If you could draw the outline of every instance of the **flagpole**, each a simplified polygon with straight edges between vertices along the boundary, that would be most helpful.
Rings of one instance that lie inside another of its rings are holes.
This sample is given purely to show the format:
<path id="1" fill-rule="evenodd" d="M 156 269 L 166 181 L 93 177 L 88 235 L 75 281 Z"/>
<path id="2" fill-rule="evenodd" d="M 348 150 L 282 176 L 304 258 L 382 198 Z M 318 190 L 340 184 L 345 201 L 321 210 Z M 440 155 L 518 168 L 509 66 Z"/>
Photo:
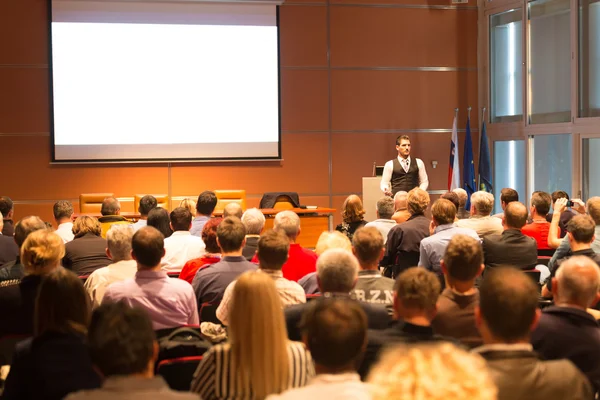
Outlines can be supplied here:
<path id="1" fill-rule="evenodd" d="M 482 110 L 482 127 L 485 122 L 485 119 L 486 107 L 483 107 Z M 481 188 L 481 174 L 478 170 L 478 187 Z M 480 130 L 480 152 L 479 157 L 481 157 L 481 149 L 482 133 Z"/>
<path id="2" fill-rule="evenodd" d="M 467 110 L 468 110 L 468 117 L 470 120 L 470 118 L 472 107 L 469 106 Z"/>
<path id="3" fill-rule="evenodd" d="M 454 112 L 455 110 L 455 117 L 457 117 L 459 112 L 459 108 L 455 108 Z"/>
<path id="4" fill-rule="evenodd" d="M 482 125 L 485 120 L 486 107 L 483 107 L 482 110 Z"/>

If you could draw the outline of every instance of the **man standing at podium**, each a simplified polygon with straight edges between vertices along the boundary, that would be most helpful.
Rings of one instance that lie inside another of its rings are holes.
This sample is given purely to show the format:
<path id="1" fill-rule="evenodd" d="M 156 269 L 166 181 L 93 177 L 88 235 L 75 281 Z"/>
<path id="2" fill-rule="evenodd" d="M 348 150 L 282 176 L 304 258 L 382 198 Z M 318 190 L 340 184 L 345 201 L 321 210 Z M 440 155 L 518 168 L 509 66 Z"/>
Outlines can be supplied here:
<path id="1" fill-rule="evenodd" d="M 387 195 L 391 196 L 395 195 L 398 191 L 404 191 L 408 192 L 414 188 L 419 187 L 426 191 L 428 187 L 428 178 L 423 161 L 417 158 L 410 158 L 411 147 L 410 138 L 405 135 L 397 137 L 396 144 L 396 149 L 398 153 L 398 157 L 385 163 L 380 186 L 382 191 Z"/>

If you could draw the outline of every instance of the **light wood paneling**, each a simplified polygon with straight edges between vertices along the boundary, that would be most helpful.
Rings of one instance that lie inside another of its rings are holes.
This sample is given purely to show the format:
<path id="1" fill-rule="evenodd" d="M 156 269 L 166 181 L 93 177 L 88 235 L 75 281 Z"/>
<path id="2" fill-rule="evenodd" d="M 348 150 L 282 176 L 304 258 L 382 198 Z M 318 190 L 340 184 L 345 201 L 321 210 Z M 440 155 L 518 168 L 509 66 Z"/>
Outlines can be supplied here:
<path id="1" fill-rule="evenodd" d="M 281 61 L 281 66 L 327 66 L 327 11 L 326 7 L 320 6 L 307 6 L 301 7 L 293 6 L 285 7 L 280 8 L 280 49 Z"/>
<path id="2" fill-rule="evenodd" d="M 48 45 L 47 0 L 5 0 L 0 2 L 0 64 L 48 64 Z"/>

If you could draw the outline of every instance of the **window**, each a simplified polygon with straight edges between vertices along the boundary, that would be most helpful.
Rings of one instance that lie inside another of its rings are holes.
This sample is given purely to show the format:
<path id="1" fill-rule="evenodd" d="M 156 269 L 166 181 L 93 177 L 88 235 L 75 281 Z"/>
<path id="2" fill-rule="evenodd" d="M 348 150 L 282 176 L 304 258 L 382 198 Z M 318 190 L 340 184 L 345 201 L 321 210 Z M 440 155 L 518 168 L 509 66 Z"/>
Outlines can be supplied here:
<path id="1" fill-rule="evenodd" d="M 512 141 L 498 141 L 494 142 L 494 186 L 495 208 L 496 213 L 502 212 L 500 201 L 500 196 L 502 188 L 508 187 L 517 190 L 520 196 L 524 196 L 526 192 L 526 153 L 524 140 L 514 140 Z"/>
<path id="2" fill-rule="evenodd" d="M 490 78 L 491 122 L 509 122 L 522 120 L 523 108 L 522 96 L 523 92 L 522 45 L 523 39 L 522 9 L 516 9 L 490 16 L 490 61 L 491 71 Z"/>
<path id="3" fill-rule="evenodd" d="M 528 55 L 529 69 L 528 74 L 529 96 L 529 122 L 533 124 L 567 122 L 571 120 L 571 83 L 570 16 L 570 0 L 537 0 L 529 3 L 528 10 L 529 29 L 528 34 Z"/>
<path id="4" fill-rule="evenodd" d="M 600 117 L 600 0 L 579 0 L 579 117 Z"/>
<path id="5" fill-rule="evenodd" d="M 600 196 L 600 175 L 594 172 L 600 171 L 600 159 L 597 154 L 600 154 L 600 138 L 591 138 L 582 140 L 582 157 L 583 193 L 583 199 L 588 199 L 594 196 Z"/>
<path id="6" fill-rule="evenodd" d="M 533 186 L 533 190 L 539 190 L 551 193 L 557 190 L 561 190 L 565 191 L 571 195 L 572 185 L 572 147 L 570 134 L 560 134 L 556 135 L 539 135 L 533 137 L 533 173 L 534 179 Z"/>

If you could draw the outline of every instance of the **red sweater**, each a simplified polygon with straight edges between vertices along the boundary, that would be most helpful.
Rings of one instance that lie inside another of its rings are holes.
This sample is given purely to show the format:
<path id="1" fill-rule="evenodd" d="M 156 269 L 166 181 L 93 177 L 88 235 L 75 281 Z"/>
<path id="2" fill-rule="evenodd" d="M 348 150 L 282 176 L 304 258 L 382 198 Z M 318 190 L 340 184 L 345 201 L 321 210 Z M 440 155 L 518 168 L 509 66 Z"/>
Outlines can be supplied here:
<path id="1" fill-rule="evenodd" d="M 187 262 L 182 269 L 178 278 L 186 281 L 191 284 L 198 270 L 211 264 L 219 262 L 222 258 L 212 255 L 214 256 L 203 257 L 191 260 Z"/>
<path id="2" fill-rule="evenodd" d="M 524 226 L 522 229 L 522 233 L 527 236 L 534 238 L 536 240 L 538 249 L 551 249 L 548 245 L 548 241 L 549 229 L 551 224 L 547 221 L 539 222 L 533 222 Z M 560 239 L 560 230 L 558 236 Z"/>

